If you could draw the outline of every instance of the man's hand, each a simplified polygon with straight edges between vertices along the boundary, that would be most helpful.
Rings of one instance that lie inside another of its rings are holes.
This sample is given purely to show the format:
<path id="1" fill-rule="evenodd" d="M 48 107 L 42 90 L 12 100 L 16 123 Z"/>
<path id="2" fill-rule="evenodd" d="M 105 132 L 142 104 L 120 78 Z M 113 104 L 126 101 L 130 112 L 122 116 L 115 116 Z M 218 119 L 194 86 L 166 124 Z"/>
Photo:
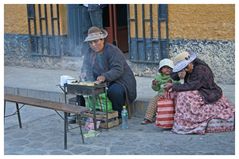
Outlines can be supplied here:
<path id="1" fill-rule="evenodd" d="M 105 76 L 101 76 L 103 75 L 97 77 L 97 82 L 102 83 L 103 81 L 104 83 L 106 79 Z"/>

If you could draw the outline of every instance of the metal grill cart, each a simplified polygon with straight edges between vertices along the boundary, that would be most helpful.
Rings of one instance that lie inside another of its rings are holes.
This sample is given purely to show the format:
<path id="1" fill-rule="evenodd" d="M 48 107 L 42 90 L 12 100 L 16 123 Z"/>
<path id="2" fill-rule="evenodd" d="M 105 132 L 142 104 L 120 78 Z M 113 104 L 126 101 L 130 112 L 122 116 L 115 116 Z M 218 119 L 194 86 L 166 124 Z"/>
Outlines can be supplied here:
<path id="1" fill-rule="evenodd" d="M 65 103 L 67 103 L 67 95 L 71 94 L 72 95 L 91 95 L 93 98 L 93 114 L 94 130 L 96 130 L 97 129 L 96 124 L 96 100 L 97 96 L 101 93 L 107 93 L 106 89 L 107 87 L 106 83 L 97 84 L 93 85 L 82 85 L 78 83 L 67 84 L 67 83 L 62 87 L 61 85 L 60 87 L 64 93 Z M 108 119 L 108 113 L 107 98 L 106 101 L 106 119 Z M 108 120 L 106 120 L 106 127 L 108 130 Z"/>

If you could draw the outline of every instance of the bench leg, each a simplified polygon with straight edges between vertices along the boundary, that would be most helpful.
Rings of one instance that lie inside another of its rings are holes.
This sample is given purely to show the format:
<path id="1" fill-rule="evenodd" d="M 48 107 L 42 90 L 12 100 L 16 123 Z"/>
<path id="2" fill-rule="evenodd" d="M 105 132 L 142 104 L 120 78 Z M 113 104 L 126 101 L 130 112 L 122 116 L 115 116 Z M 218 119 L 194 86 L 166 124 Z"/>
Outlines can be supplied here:
<path id="1" fill-rule="evenodd" d="M 20 113 L 20 111 L 18 103 L 16 103 L 17 116 L 18 116 L 19 127 L 22 128 L 21 118 Z"/>
<path id="2" fill-rule="evenodd" d="M 67 135 L 68 125 L 67 114 L 68 113 L 64 112 L 64 149 L 67 149 Z"/>
<path id="3" fill-rule="evenodd" d="M 4 100 L 4 125 L 5 123 L 5 118 L 6 106 L 6 100 Z"/>
<path id="4" fill-rule="evenodd" d="M 108 103 L 107 99 L 108 101 L 107 94 L 107 90 L 105 89 L 106 98 L 105 102 L 106 106 L 106 125 L 107 131 L 109 129 L 108 124 Z"/>
<path id="5" fill-rule="evenodd" d="M 97 130 L 96 121 L 96 105 L 95 107 L 96 103 L 96 96 L 95 95 L 91 96 L 93 97 L 93 104 L 94 102 L 93 107 L 93 116 L 94 128 L 95 132 Z"/>
<path id="6" fill-rule="evenodd" d="M 80 116 L 79 123 L 80 127 L 80 131 L 82 138 L 82 142 L 84 145 L 84 136 L 82 131 L 81 122 L 81 118 Z"/>

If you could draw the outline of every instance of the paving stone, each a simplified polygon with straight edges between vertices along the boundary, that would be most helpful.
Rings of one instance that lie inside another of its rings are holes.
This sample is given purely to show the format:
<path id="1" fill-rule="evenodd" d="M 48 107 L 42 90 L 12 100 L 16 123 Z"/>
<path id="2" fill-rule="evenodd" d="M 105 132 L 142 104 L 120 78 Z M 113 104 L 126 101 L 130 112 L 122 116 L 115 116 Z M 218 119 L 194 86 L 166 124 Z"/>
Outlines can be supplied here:
<path id="1" fill-rule="evenodd" d="M 143 125 L 139 124 L 142 120 L 148 103 L 144 101 L 143 107 L 137 110 L 140 115 L 134 115 L 129 121 L 129 129 L 123 131 L 120 126 L 105 130 L 101 130 L 98 137 L 85 138 L 85 144 L 82 144 L 79 127 L 68 131 L 68 149 L 64 151 L 64 122 L 54 111 L 45 109 L 37 108 L 29 106 L 25 106 L 21 109 L 21 113 L 23 128 L 19 128 L 16 115 L 5 119 L 4 128 L 4 154 L 7 155 L 235 155 L 235 132 L 217 133 L 210 133 L 203 135 L 180 135 L 173 133 L 169 130 L 157 128 L 154 124 Z M 60 89 L 55 86 L 61 74 L 68 74 L 67 70 L 50 70 L 23 68 L 5 67 L 5 81 L 4 86 L 21 88 L 26 89 L 31 89 L 31 91 L 24 91 L 30 95 L 39 95 L 43 98 L 49 97 L 54 100 L 62 101 L 62 93 Z M 154 93 L 149 86 L 144 83 L 150 83 L 151 78 L 144 78 L 137 77 L 137 81 L 140 85 L 144 85 L 144 89 L 138 89 L 139 93 L 138 99 L 148 100 L 153 97 Z M 223 85 L 223 90 L 226 90 L 225 94 L 230 100 L 235 102 L 235 89 L 234 85 Z M 31 83 L 31 78 L 41 78 L 46 75 L 43 80 L 51 80 L 47 82 L 38 83 L 38 85 Z M 6 113 L 12 113 L 15 109 L 15 104 L 11 103 L 7 103 Z M 10 88 L 6 91 L 12 92 L 19 91 Z M 52 92 L 43 94 L 42 92 L 52 90 Z M 23 75 L 27 73 L 30 76 L 20 76 L 21 72 Z M 15 77 L 20 77 L 17 83 Z M 68 75 L 74 75 L 73 71 Z"/>

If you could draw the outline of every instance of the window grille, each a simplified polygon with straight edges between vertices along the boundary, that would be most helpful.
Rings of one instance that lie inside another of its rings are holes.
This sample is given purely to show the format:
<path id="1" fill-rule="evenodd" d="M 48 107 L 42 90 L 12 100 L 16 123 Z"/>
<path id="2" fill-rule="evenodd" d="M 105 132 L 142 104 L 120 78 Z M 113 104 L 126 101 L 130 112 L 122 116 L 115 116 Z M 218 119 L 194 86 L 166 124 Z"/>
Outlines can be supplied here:
<path id="1" fill-rule="evenodd" d="M 128 26 L 129 34 L 128 32 L 130 59 L 132 62 L 141 63 L 157 63 L 163 58 L 168 57 L 168 4 L 158 4 L 160 5 L 153 4 L 132 4 L 128 6 Z M 152 14 L 156 12 L 158 14 Z"/>
<path id="2" fill-rule="evenodd" d="M 32 55 L 45 56 L 51 56 L 58 57 L 62 55 L 62 38 L 60 35 L 59 13 L 59 5 L 57 4 L 27 4 L 28 27 L 28 30 L 30 38 L 31 51 Z"/>

